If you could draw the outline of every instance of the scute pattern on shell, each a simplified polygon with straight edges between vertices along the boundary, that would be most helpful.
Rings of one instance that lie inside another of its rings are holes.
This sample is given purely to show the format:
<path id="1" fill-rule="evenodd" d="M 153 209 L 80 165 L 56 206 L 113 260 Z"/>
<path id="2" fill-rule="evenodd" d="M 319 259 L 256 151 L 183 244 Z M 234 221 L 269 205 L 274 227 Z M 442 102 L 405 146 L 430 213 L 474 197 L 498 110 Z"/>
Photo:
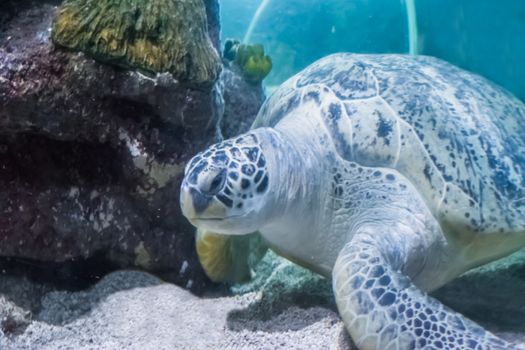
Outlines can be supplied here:
<path id="1" fill-rule="evenodd" d="M 299 113 L 305 116 L 321 117 L 336 150 L 343 159 L 368 166 L 395 168 L 410 180 L 421 193 L 431 209 L 440 220 L 460 231 L 491 233 L 511 233 L 525 230 L 525 120 L 525 105 L 511 94 L 480 76 L 465 71 L 438 59 L 424 56 L 335 54 L 320 60 L 289 80 L 270 97 L 260 111 L 253 127 L 274 126 L 288 115 Z"/>

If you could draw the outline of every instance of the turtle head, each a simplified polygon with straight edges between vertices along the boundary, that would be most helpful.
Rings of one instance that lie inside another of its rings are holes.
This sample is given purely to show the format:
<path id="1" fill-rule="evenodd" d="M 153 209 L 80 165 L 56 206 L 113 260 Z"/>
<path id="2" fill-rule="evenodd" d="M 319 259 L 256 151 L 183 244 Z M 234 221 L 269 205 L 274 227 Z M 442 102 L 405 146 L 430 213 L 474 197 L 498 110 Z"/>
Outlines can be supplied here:
<path id="1" fill-rule="evenodd" d="M 180 201 L 183 213 L 193 225 L 203 229 L 225 234 L 245 234 L 258 230 L 265 221 L 268 201 L 270 179 L 268 174 L 267 159 L 263 153 L 263 148 L 257 133 L 248 133 L 235 138 L 219 143 L 200 153 L 190 160 L 185 170 L 185 176 L 182 183 Z"/>

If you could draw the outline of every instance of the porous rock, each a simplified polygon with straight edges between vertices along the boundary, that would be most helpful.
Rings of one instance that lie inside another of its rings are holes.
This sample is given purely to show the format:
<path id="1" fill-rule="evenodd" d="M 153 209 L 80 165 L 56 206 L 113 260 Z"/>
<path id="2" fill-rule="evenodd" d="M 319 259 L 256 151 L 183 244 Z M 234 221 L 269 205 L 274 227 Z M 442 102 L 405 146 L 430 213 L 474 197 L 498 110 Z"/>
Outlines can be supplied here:
<path id="1" fill-rule="evenodd" d="M 169 72 L 148 76 L 139 70 L 125 69 L 93 59 L 90 55 L 53 45 L 50 39 L 52 24 L 59 8 L 59 0 L 19 1 L 10 0 L 1 4 L 0 29 L 0 182 L 0 257 L 13 257 L 37 264 L 66 262 L 84 260 L 111 268 L 130 267 L 146 269 L 195 292 L 201 292 L 209 282 L 202 271 L 195 254 L 194 229 L 181 214 L 179 204 L 179 190 L 186 161 L 218 139 L 218 125 L 223 109 L 222 86 L 198 85 L 176 78 Z M 206 0 L 207 25 L 213 41 L 218 45 L 218 1 Z"/>
<path id="2" fill-rule="evenodd" d="M 226 65 L 221 74 L 219 82 L 222 86 L 224 102 L 224 109 L 221 124 L 222 137 L 229 138 L 249 130 L 265 98 L 265 93 L 263 87 L 260 83 L 256 84 L 251 84 L 245 80 L 238 68 L 232 65 Z"/>

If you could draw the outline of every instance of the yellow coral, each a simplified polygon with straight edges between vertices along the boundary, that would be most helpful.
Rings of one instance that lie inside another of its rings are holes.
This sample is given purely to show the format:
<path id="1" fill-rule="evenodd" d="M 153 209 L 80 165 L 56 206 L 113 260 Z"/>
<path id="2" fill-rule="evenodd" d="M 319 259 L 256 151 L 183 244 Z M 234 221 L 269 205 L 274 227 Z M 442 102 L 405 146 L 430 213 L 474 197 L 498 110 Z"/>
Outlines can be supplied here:
<path id="1" fill-rule="evenodd" d="M 55 44 L 71 49 L 82 51 L 99 60 L 128 68 L 137 69 L 147 73 L 171 72 L 178 80 L 199 84 L 211 84 L 216 80 L 221 68 L 220 60 L 208 37 L 206 15 L 203 0 L 65 0 L 53 25 L 52 39 Z"/>
<path id="2" fill-rule="evenodd" d="M 272 68 L 272 62 L 269 56 L 265 55 L 263 46 L 259 44 L 251 45 L 241 44 L 237 46 L 235 58 L 235 62 L 241 69 L 241 71 L 246 80 L 254 84 L 259 84 L 270 72 Z"/>

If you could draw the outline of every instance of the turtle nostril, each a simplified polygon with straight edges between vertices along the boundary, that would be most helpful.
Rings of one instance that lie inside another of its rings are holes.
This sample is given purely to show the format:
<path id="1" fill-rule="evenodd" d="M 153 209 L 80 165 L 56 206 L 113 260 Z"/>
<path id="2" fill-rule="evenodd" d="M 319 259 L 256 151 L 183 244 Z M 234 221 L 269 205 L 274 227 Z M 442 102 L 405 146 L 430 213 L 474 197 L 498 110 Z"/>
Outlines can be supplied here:
<path id="1" fill-rule="evenodd" d="M 211 195 L 217 194 L 223 187 L 226 179 L 226 169 L 223 169 L 214 177 L 210 184 L 209 190 L 205 192 Z"/>

